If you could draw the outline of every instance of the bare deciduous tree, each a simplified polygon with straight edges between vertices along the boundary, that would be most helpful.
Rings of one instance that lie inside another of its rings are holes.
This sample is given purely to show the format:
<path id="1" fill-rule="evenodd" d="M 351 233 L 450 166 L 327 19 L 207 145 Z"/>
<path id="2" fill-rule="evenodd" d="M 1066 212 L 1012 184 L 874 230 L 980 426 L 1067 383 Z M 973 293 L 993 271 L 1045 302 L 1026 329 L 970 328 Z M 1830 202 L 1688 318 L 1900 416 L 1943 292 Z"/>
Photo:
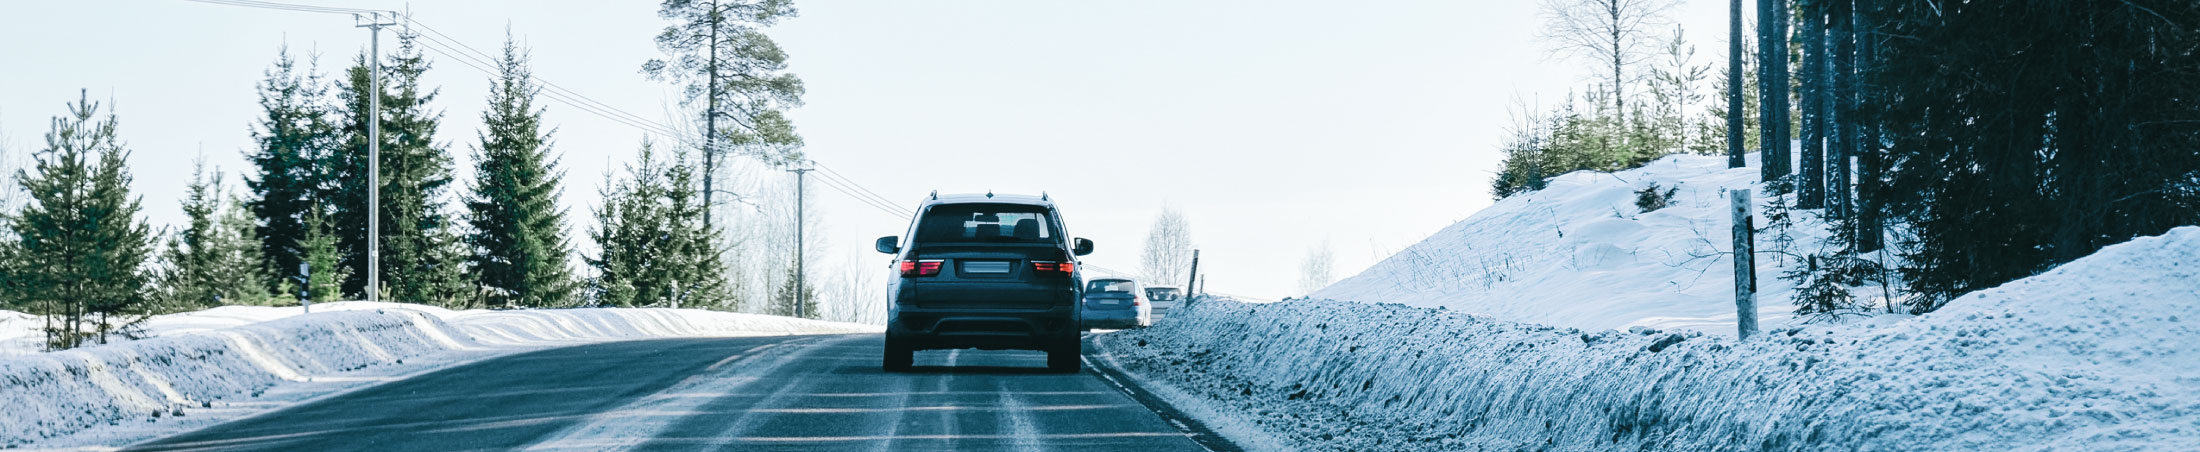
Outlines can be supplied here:
<path id="1" fill-rule="evenodd" d="M 1644 48 L 1657 45 L 1651 32 L 1669 24 L 1664 14 L 1677 4 L 1677 0 L 1545 0 L 1543 7 L 1546 27 L 1538 36 L 1552 43 L 1553 50 L 1593 61 L 1598 66 L 1610 70 L 1607 80 L 1615 112 L 1625 113 L 1625 86 L 1630 82 L 1625 69 L 1645 58 Z"/>
<path id="2" fill-rule="evenodd" d="M 1165 207 L 1155 220 L 1150 230 L 1142 257 L 1143 280 L 1148 284 L 1184 286 L 1188 273 L 1193 245 L 1190 235 L 1188 222 L 1182 214 L 1174 209 Z"/>
<path id="3" fill-rule="evenodd" d="M 1310 250 L 1302 265 L 1302 273 L 1300 283 L 1300 293 L 1305 294 L 1311 294 L 1327 286 L 1335 281 L 1333 270 L 1334 255 L 1330 244 L 1326 241 Z"/>

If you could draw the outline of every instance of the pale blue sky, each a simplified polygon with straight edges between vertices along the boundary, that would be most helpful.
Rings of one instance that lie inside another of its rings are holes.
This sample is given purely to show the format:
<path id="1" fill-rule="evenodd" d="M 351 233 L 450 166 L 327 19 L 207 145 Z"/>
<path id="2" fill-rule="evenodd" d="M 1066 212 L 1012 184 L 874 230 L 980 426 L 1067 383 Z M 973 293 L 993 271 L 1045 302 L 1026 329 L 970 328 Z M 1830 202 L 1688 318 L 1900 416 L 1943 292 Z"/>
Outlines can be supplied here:
<path id="1" fill-rule="evenodd" d="M 1147 225 L 1164 204 L 1187 213 L 1215 291 L 1272 298 L 1295 295 L 1300 262 L 1310 247 L 1328 240 L 1343 278 L 1491 203 L 1487 191 L 1508 111 L 1521 102 L 1550 106 L 1587 83 L 1585 65 L 1553 56 L 1533 37 L 1540 21 L 1533 1 L 1009 1 L 798 0 L 801 15 L 772 30 L 808 87 L 807 106 L 791 112 L 812 156 L 905 207 L 927 192 L 1050 192 L 1064 204 L 1072 232 L 1100 243 L 1089 263 L 1134 272 Z M 211 164 L 239 174 L 257 113 L 253 87 L 286 41 L 296 51 L 319 51 L 323 68 L 334 72 L 365 47 L 367 33 L 346 17 L 163 0 L 11 1 L 0 1 L 0 140 L 16 158 L 38 146 L 48 123 L 81 88 L 116 107 L 148 215 L 156 227 L 181 221 L 177 201 L 200 149 Z M 659 54 L 650 38 L 663 26 L 651 1 L 412 1 L 416 19 L 486 52 L 501 44 L 506 27 L 534 51 L 535 75 L 615 107 L 662 121 L 673 92 L 637 73 L 640 63 Z M 547 114 L 565 163 L 566 202 L 576 234 L 585 228 L 606 168 L 630 160 L 644 132 L 552 102 Z M 443 139 L 465 172 L 487 87 L 486 74 L 436 57 L 426 82 L 442 89 Z M 900 233 L 905 223 L 834 192 L 825 192 L 818 208 L 835 256 L 862 253 L 872 237 Z M 1726 2 L 1691 0 L 1674 13 L 1707 64 L 1723 58 Z M 356 8 L 407 9 L 406 1 L 285 1 Z"/>

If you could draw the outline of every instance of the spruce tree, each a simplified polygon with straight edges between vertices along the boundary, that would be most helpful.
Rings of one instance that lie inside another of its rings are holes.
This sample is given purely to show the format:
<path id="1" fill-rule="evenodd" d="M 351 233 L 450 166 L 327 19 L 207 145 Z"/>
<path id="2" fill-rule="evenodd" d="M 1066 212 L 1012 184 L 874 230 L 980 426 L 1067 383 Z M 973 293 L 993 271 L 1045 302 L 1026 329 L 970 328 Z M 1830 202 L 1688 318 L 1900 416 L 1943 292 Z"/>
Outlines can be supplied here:
<path id="1" fill-rule="evenodd" d="M 800 312 L 804 318 L 820 318 L 820 313 L 814 284 L 799 280 L 793 260 L 789 258 L 783 280 L 774 294 L 774 303 L 766 312 L 776 315 L 793 316 L 792 309 L 800 299 L 801 305 Z"/>
<path id="2" fill-rule="evenodd" d="M 364 178 L 331 182 L 323 162 L 332 157 L 339 142 L 338 129 L 330 121 L 331 110 L 326 87 L 320 75 L 310 70 L 300 73 L 286 46 L 259 86 L 259 101 L 263 114 L 253 133 L 257 145 L 245 157 L 254 167 L 254 172 L 244 179 L 252 195 L 248 205 L 256 221 L 255 234 L 260 244 L 260 253 L 266 257 L 272 285 L 295 278 L 302 252 L 294 247 L 307 232 L 306 214 L 322 201 L 334 183 L 362 184 Z"/>
<path id="3" fill-rule="evenodd" d="M 156 309 L 167 311 L 186 311 L 231 304 L 266 304 L 272 284 L 265 277 L 266 264 L 260 253 L 260 244 L 252 238 L 252 222 L 228 198 L 227 192 L 222 185 L 223 174 L 216 170 L 209 179 L 202 162 L 196 166 L 182 207 L 188 221 L 186 227 L 170 238 L 161 258 L 167 265 L 160 277 L 161 298 Z"/>
<path id="4" fill-rule="evenodd" d="M 308 214 L 305 234 L 295 246 L 300 251 L 301 261 L 310 268 L 302 288 L 292 281 L 290 297 L 296 297 L 302 291 L 306 299 L 315 302 L 329 302 L 343 299 L 342 283 L 350 278 L 350 268 L 342 265 L 342 254 L 327 218 L 317 209 Z"/>
<path id="5" fill-rule="evenodd" d="M 555 157 L 549 154 L 550 133 L 541 128 L 542 111 L 532 103 L 538 88 L 533 84 L 524 53 L 508 40 L 505 46 L 498 79 L 492 83 L 489 108 L 483 115 L 484 128 L 476 154 L 476 178 L 466 217 L 472 228 L 464 239 L 471 248 L 470 267 L 476 283 L 486 292 L 487 302 L 491 307 L 544 307 L 569 303 L 575 288 L 567 265 L 570 248 L 564 229 L 564 212 L 555 204 L 560 193 Z"/>
<path id="6" fill-rule="evenodd" d="M 606 186 L 604 205 L 595 211 L 599 225 L 591 234 L 600 252 L 586 261 L 596 273 L 588 287 L 595 304 L 602 306 L 650 306 L 723 307 L 728 296 L 716 231 L 701 223 L 704 208 L 698 192 L 694 166 L 678 151 L 670 162 L 657 161 L 653 147 L 645 142 L 638 164 L 628 168 L 629 179 Z"/>
<path id="7" fill-rule="evenodd" d="M 129 150 L 121 144 L 116 133 L 116 119 L 112 114 L 100 119 L 97 105 L 81 93 L 79 102 L 70 106 L 70 115 L 54 118 L 44 148 L 35 153 L 33 168 L 16 172 L 16 180 L 30 201 L 6 220 L 17 241 L 10 251 L 13 270 L 9 277 L 21 297 L 34 307 L 34 313 L 48 316 L 48 346 L 70 349 L 94 338 L 103 343 L 115 316 L 142 313 L 148 276 L 142 269 L 151 251 L 149 227 L 139 218 L 140 202 L 130 196 Z M 91 337 L 81 333 L 88 327 L 95 332 Z"/>
<path id="8" fill-rule="evenodd" d="M 658 201 L 663 197 L 664 185 L 653 145 L 645 141 L 636 163 L 627 167 L 628 178 L 616 181 L 607 179 L 603 192 L 603 203 L 595 212 L 597 226 L 590 235 L 599 253 L 585 260 L 595 272 L 588 285 L 593 305 L 612 307 L 650 306 L 656 303 L 644 294 L 651 292 L 663 269 L 659 262 L 661 238 L 667 236 L 661 227 L 666 224 L 664 210 Z"/>
<path id="9" fill-rule="evenodd" d="M 383 288 L 393 301 L 451 304 L 472 292 L 466 286 L 462 255 L 453 223 L 443 208 L 445 190 L 452 180 L 452 159 L 435 137 L 441 114 L 428 108 L 438 91 L 421 86 L 421 77 L 430 67 L 410 34 L 403 34 L 399 51 L 384 65 L 380 142 L 380 266 Z M 367 153 L 370 77 L 364 54 L 348 72 L 350 80 L 339 95 L 344 106 L 343 149 L 328 160 L 334 181 L 326 198 L 336 206 L 330 214 L 350 274 L 344 286 L 346 295 L 366 293 L 368 189 L 362 182 L 368 177 Z"/>
<path id="10" fill-rule="evenodd" d="M 685 151 L 675 151 L 672 164 L 666 167 L 665 216 L 670 262 L 668 266 L 669 280 L 664 283 L 664 298 L 676 302 L 676 306 L 701 308 L 725 306 L 728 297 L 720 241 L 721 233 L 705 221 L 710 209 L 700 188 L 698 168 Z"/>

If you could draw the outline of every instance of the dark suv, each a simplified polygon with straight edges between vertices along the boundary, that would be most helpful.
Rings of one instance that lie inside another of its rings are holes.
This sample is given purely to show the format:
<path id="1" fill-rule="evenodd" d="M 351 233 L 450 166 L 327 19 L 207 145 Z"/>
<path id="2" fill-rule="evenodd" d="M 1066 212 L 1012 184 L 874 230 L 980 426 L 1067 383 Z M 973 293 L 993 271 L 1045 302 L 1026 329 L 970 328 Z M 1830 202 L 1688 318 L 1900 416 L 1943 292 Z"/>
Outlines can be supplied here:
<path id="1" fill-rule="evenodd" d="M 896 254 L 895 277 L 891 279 L 883 367 L 888 371 L 907 371 L 917 350 L 970 348 L 1034 350 L 1048 352 L 1048 369 L 1063 372 L 1078 371 L 1081 358 L 1079 292 L 1082 280 L 1077 258 L 1092 251 L 1090 240 L 1068 238 L 1056 205 L 1046 196 L 993 195 L 940 195 L 935 192 L 921 205 L 905 239 L 893 236 L 878 238 L 874 248 L 883 253 Z"/>

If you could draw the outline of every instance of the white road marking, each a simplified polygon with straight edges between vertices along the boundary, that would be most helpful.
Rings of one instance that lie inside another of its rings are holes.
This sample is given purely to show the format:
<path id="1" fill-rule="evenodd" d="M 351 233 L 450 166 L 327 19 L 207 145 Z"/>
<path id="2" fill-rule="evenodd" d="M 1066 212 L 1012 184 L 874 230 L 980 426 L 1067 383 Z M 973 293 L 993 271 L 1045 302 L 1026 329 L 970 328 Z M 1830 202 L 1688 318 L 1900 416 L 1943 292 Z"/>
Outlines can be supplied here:
<path id="1" fill-rule="evenodd" d="M 808 354 L 824 347 L 816 346 L 821 338 L 803 338 L 755 347 L 716 362 L 708 369 L 690 376 L 653 394 L 638 398 L 620 407 L 591 415 L 588 419 L 550 435 L 524 449 L 531 451 L 630 449 L 661 435 L 679 419 L 695 412 L 715 398 L 697 396 L 707 394 L 737 394 L 739 389 Z M 837 339 L 834 343 L 857 340 L 849 337 Z M 771 353 L 787 348 L 793 349 L 786 353 Z M 727 367 L 737 361 L 745 365 Z"/>

